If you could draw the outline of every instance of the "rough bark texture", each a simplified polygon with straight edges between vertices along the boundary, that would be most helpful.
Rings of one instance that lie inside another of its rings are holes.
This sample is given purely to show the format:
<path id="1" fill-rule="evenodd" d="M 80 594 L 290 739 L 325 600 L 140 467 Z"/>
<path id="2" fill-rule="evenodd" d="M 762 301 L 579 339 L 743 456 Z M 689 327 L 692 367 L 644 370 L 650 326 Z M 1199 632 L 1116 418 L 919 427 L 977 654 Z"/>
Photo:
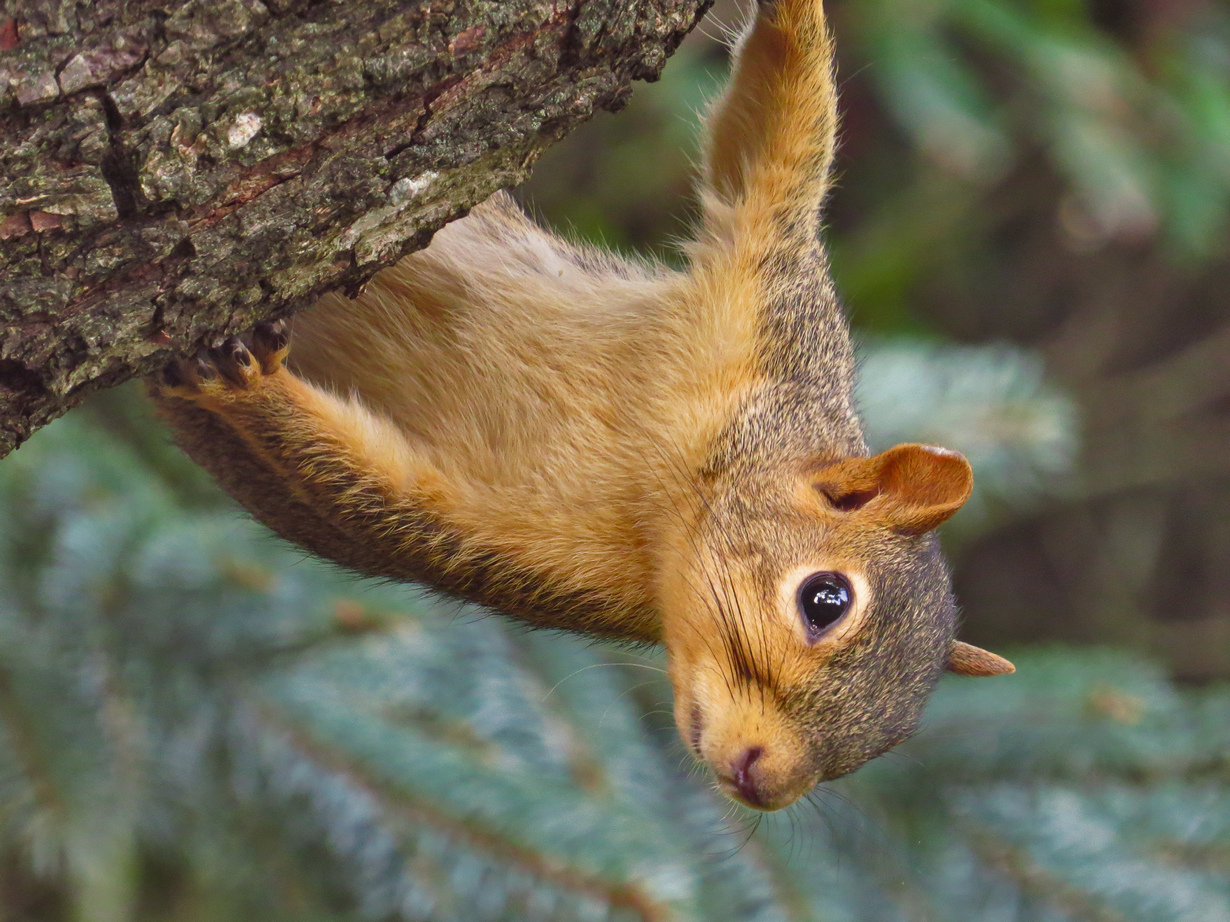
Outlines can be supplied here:
<path id="1" fill-rule="evenodd" d="M 74 0 L 7 0 L 0 8 L 0 457 L 87 393 L 157 368 L 169 355 L 310 304 L 321 292 L 339 287 L 353 292 L 377 270 L 425 244 L 435 230 L 496 190 L 519 183 L 540 151 L 601 107 L 618 108 L 636 78 L 653 79 L 710 0 Z"/>

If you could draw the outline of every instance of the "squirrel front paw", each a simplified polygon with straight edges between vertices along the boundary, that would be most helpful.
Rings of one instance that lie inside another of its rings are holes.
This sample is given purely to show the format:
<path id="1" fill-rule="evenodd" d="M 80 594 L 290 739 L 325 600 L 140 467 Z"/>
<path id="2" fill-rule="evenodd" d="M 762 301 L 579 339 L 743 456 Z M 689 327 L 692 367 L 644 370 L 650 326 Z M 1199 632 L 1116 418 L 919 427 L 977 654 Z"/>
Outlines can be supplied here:
<path id="1" fill-rule="evenodd" d="M 196 401 L 208 399 L 231 399 L 260 387 L 261 379 L 277 372 L 289 350 L 289 329 L 284 320 L 257 324 L 250 337 L 250 346 L 238 337 L 230 337 L 217 347 L 202 349 L 191 359 L 178 359 L 165 366 L 158 383 L 159 396 Z"/>

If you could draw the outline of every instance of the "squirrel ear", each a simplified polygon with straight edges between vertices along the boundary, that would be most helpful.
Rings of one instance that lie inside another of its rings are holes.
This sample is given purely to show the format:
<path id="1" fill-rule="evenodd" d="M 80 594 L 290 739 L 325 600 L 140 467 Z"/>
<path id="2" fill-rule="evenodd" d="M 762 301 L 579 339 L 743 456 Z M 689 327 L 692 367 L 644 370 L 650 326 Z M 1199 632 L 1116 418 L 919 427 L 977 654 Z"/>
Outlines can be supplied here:
<path id="1" fill-rule="evenodd" d="M 890 522 L 895 530 L 911 534 L 920 534 L 932 530 L 953 515 L 968 499 L 972 491 L 973 477 L 969 463 L 961 453 L 938 447 L 913 444 L 898 445 L 875 457 L 882 462 L 879 477 L 882 491 L 894 500 L 887 510 Z"/>
<path id="2" fill-rule="evenodd" d="M 882 496 L 877 506 L 889 526 L 900 532 L 916 535 L 930 531 L 953 515 L 970 496 L 973 479 L 972 470 L 967 460 L 959 453 L 938 447 L 904 443 L 870 458 L 848 458 L 826 468 L 817 475 L 814 487 L 826 496 L 832 506 L 842 511 L 854 511 Z"/>
<path id="3" fill-rule="evenodd" d="M 954 640 L 946 667 L 947 671 L 964 676 L 984 677 L 1015 673 L 1015 667 L 1011 662 L 1004 658 L 981 648 L 959 641 Z"/>

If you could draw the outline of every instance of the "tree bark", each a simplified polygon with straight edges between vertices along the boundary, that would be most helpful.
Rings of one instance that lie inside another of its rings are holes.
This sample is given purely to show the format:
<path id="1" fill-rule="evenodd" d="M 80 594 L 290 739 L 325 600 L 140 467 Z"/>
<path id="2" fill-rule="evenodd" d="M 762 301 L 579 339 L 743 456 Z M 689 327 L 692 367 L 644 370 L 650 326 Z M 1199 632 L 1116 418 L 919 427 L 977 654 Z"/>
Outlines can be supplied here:
<path id="1" fill-rule="evenodd" d="M 632 79 L 653 79 L 711 0 L 60 0 L 7 0 L 0 10 L 0 457 L 89 392 L 154 370 L 171 355 L 308 305 L 328 289 L 357 290 L 373 273 L 427 243 L 434 231 L 495 191 L 521 182 L 540 151 L 601 108 L 616 109 L 627 99 Z"/>

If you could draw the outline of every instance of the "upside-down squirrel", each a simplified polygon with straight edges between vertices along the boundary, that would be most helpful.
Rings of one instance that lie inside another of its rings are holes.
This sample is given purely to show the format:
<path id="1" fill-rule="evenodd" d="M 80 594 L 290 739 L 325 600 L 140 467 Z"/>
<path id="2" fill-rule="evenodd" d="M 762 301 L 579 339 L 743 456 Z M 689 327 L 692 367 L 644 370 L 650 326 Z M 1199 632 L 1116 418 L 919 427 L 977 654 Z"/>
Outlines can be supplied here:
<path id="1" fill-rule="evenodd" d="M 737 44 L 732 80 L 708 113 L 700 194 L 703 217 L 684 272 L 631 261 L 562 240 L 535 225 L 501 192 L 437 233 L 430 246 L 375 276 L 357 300 L 329 294 L 305 313 L 170 365 L 151 390 L 183 447 L 259 519 L 287 539 L 362 573 L 421 583 L 536 625 L 666 645 L 679 734 L 729 796 L 765 811 L 789 805 L 820 781 L 847 773 L 910 736 L 944 667 L 971 676 L 1012 671 L 1008 661 L 954 639 L 957 619 L 947 569 L 932 531 L 965 503 L 973 484 L 970 466 L 957 452 L 907 443 L 870 457 L 852 400 L 854 359 L 819 232 L 838 123 L 830 38 L 819 0 L 764 2 Z"/>

